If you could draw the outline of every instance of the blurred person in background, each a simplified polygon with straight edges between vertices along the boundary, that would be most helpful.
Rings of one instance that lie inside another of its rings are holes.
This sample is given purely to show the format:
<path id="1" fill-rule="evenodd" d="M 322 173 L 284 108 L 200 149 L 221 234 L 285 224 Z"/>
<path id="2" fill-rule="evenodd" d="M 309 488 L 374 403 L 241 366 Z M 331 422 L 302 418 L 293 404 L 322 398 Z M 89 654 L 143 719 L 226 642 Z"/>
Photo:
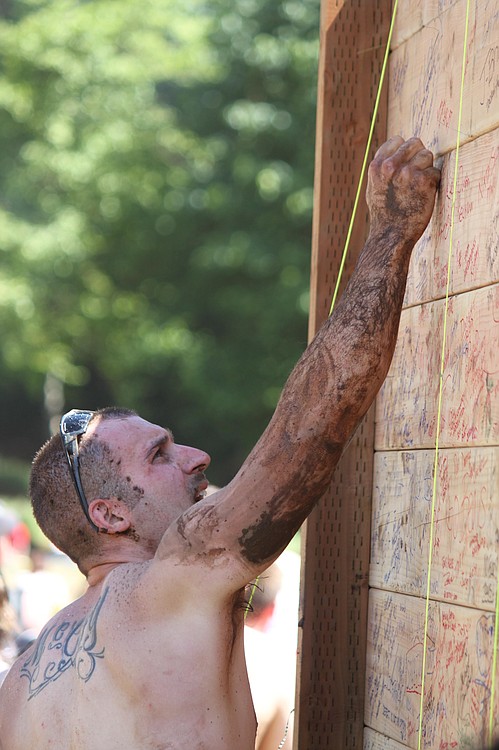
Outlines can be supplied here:
<path id="1" fill-rule="evenodd" d="M 71 602 L 72 596 L 66 581 L 59 573 L 49 568 L 48 563 L 48 551 L 36 544 L 32 543 L 29 551 L 30 569 L 20 573 L 17 578 L 15 592 L 21 628 L 37 637 L 48 620 L 60 610 Z"/>
<path id="2" fill-rule="evenodd" d="M 286 551 L 250 588 L 250 601 L 245 623 L 245 650 L 248 673 L 258 724 L 256 750 L 276 750 L 280 746 L 292 747 L 293 738 L 293 712 L 295 693 L 296 653 L 298 600 L 298 579 L 296 569 L 291 573 L 285 559 L 298 556 Z M 296 596 L 288 595 L 294 589 Z M 294 577 L 286 581 L 290 574 Z"/>
<path id="3" fill-rule="evenodd" d="M 15 640 L 19 632 L 15 611 L 11 603 L 7 586 L 2 570 L 0 568 L 0 684 L 2 683 L 10 667 L 18 652 Z M 20 523 L 16 515 L 9 510 L 3 502 L 0 502 L 0 540 L 5 541 Z"/>
<path id="4" fill-rule="evenodd" d="M 17 623 L 14 611 L 10 603 L 8 592 L 3 576 L 0 571 L 0 685 L 9 671 L 10 666 L 17 655 L 16 637 L 18 633 Z"/>

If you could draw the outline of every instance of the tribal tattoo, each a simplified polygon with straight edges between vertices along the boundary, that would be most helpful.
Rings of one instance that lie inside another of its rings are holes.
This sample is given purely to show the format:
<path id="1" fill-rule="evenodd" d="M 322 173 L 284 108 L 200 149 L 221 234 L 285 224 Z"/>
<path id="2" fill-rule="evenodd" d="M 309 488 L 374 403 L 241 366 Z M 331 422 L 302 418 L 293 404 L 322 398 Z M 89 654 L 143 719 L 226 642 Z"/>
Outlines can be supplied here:
<path id="1" fill-rule="evenodd" d="M 97 621 L 107 594 L 107 589 L 105 589 L 95 606 L 84 618 L 73 622 L 69 621 L 47 626 L 43 629 L 35 645 L 34 651 L 22 666 L 20 675 L 28 678 L 29 684 L 29 700 L 37 695 L 48 685 L 56 680 L 70 668 L 74 668 L 79 679 L 87 682 L 94 672 L 97 659 L 104 659 L 105 646 L 98 650 L 97 645 Z"/>

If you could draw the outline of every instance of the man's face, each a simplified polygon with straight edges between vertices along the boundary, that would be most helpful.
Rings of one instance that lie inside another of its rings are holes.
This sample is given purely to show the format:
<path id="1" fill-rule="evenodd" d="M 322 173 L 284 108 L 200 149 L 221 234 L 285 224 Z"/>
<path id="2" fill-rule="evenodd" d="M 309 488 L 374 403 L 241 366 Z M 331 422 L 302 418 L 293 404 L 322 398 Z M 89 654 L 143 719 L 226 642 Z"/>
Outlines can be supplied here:
<path id="1" fill-rule="evenodd" d="M 131 485 L 131 489 L 142 497 L 133 509 L 133 525 L 139 537 L 155 548 L 169 525 L 192 505 L 203 497 L 208 484 L 204 473 L 210 462 L 210 456 L 203 451 L 174 443 L 172 432 L 135 416 L 131 417 L 100 420 L 91 425 L 87 434 L 91 433 L 107 443 L 114 457 L 116 469 Z"/>

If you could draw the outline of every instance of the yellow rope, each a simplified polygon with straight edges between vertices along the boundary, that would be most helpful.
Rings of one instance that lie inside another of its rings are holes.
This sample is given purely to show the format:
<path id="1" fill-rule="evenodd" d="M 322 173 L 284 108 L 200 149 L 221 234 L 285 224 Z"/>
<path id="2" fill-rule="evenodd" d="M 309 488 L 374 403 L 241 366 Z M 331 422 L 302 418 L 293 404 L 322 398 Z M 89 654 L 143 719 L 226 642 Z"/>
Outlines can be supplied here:
<path id="1" fill-rule="evenodd" d="M 499 566 L 498 568 L 497 577 L 496 600 L 494 628 L 493 658 L 492 663 L 491 692 L 490 697 L 489 720 L 489 742 L 491 745 L 493 740 L 494 720 L 494 709 L 497 666 L 498 645 L 499 625 Z"/>
<path id="2" fill-rule="evenodd" d="M 425 688 L 426 664 L 429 618 L 429 607 L 431 588 L 431 570 L 433 553 L 434 525 L 438 472 L 439 440 L 442 406 L 443 380 L 445 359 L 447 324 L 453 242 L 454 219 L 457 189 L 458 172 L 461 124 L 464 92 L 464 85 L 468 36 L 470 0 L 467 0 L 464 39 L 458 121 L 458 135 L 456 147 L 451 214 L 449 240 L 449 248 L 447 268 L 447 278 L 444 313 L 439 385 L 436 430 L 434 467 L 433 472 L 433 487 L 432 496 L 427 580 L 425 612 L 423 657 L 422 665 L 418 749 L 421 750 L 422 744 L 423 717 Z"/>
<path id="3" fill-rule="evenodd" d="M 453 240 L 454 221 L 457 190 L 461 125 L 464 94 L 464 86 L 468 40 L 470 0 L 467 0 L 462 65 L 456 149 L 449 240 L 449 246 L 441 355 L 437 415 L 433 485 L 431 511 L 427 584 L 426 591 L 423 660 L 422 665 L 418 749 L 422 748 L 424 698 L 425 694 L 426 663 L 429 621 L 429 606 L 431 590 L 431 571 L 433 552 L 435 512 L 438 472 L 439 442 L 442 408 L 443 380 L 445 357 Z M 330 309 L 330 315 L 334 308 L 336 301 L 348 251 L 368 160 L 389 54 L 391 41 L 399 0 L 395 0 L 379 84 L 360 176 L 337 278 Z M 492 741 L 494 722 L 494 705 L 497 659 L 499 639 L 499 570 L 498 571 L 494 634 L 494 643 L 489 725 L 489 741 Z"/>
<path id="4" fill-rule="evenodd" d="M 344 247 L 332 300 L 329 314 L 331 314 L 334 308 L 342 276 L 350 242 L 364 178 L 370 151 L 377 114 L 389 56 L 391 40 L 393 32 L 398 5 L 398 0 L 395 0 L 393 7 L 391 22 L 383 62 L 370 128 L 358 185 Z"/>

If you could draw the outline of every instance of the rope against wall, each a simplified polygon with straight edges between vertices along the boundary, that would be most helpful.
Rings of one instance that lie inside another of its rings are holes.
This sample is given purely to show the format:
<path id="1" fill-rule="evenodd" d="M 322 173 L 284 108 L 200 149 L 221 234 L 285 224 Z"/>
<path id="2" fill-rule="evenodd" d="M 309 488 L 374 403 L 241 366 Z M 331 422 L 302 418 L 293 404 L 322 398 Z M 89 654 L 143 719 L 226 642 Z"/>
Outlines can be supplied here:
<path id="1" fill-rule="evenodd" d="M 459 101 L 459 109 L 455 155 L 455 161 L 447 269 L 447 274 L 439 383 L 435 448 L 429 546 L 427 587 L 425 601 L 424 642 L 421 681 L 421 691 L 418 742 L 418 750 L 421 750 L 423 734 L 423 722 L 429 618 L 429 605 L 431 589 L 431 574 L 433 550 L 439 450 L 439 437 L 442 411 L 443 373 L 445 358 L 448 312 L 453 246 L 453 234 L 455 218 L 460 141 L 469 26 L 470 0 L 467 0 Z M 330 315 L 335 305 L 349 247 L 372 141 L 377 114 L 389 56 L 391 40 L 399 1 L 395 0 L 385 54 L 373 113 L 360 176 L 334 291 L 330 309 Z M 494 718 L 494 706 L 499 638 L 499 567 L 498 567 L 494 630 L 493 658 L 488 731 L 490 744 L 493 738 Z"/>
<path id="2" fill-rule="evenodd" d="M 466 10 L 459 103 L 453 187 L 449 236 L 449 245 L 447 265 L 447 273 L 440 366 L 434 460 L 429 544 L 427 585 L 426 590 L 423 651 L 418 741 L 418 750 L 422 749 L 423 733 L 423 720 L 426 677 L 426 670 L 429 618 L 429 607 L 431 588 L 431 576 L 435 523 L 435 511 L 437 491 L 439 444 L 442 410 L 443 381 L 445 360 L 449 298 L 453 247 L 453 236 L 455 220 L 455 211 L 459 162 L 460 140 L 467 52 L 470 5 L 470 0 L 466 1 Z M 491 702 L 491 713 L 494 705 Z"/>

